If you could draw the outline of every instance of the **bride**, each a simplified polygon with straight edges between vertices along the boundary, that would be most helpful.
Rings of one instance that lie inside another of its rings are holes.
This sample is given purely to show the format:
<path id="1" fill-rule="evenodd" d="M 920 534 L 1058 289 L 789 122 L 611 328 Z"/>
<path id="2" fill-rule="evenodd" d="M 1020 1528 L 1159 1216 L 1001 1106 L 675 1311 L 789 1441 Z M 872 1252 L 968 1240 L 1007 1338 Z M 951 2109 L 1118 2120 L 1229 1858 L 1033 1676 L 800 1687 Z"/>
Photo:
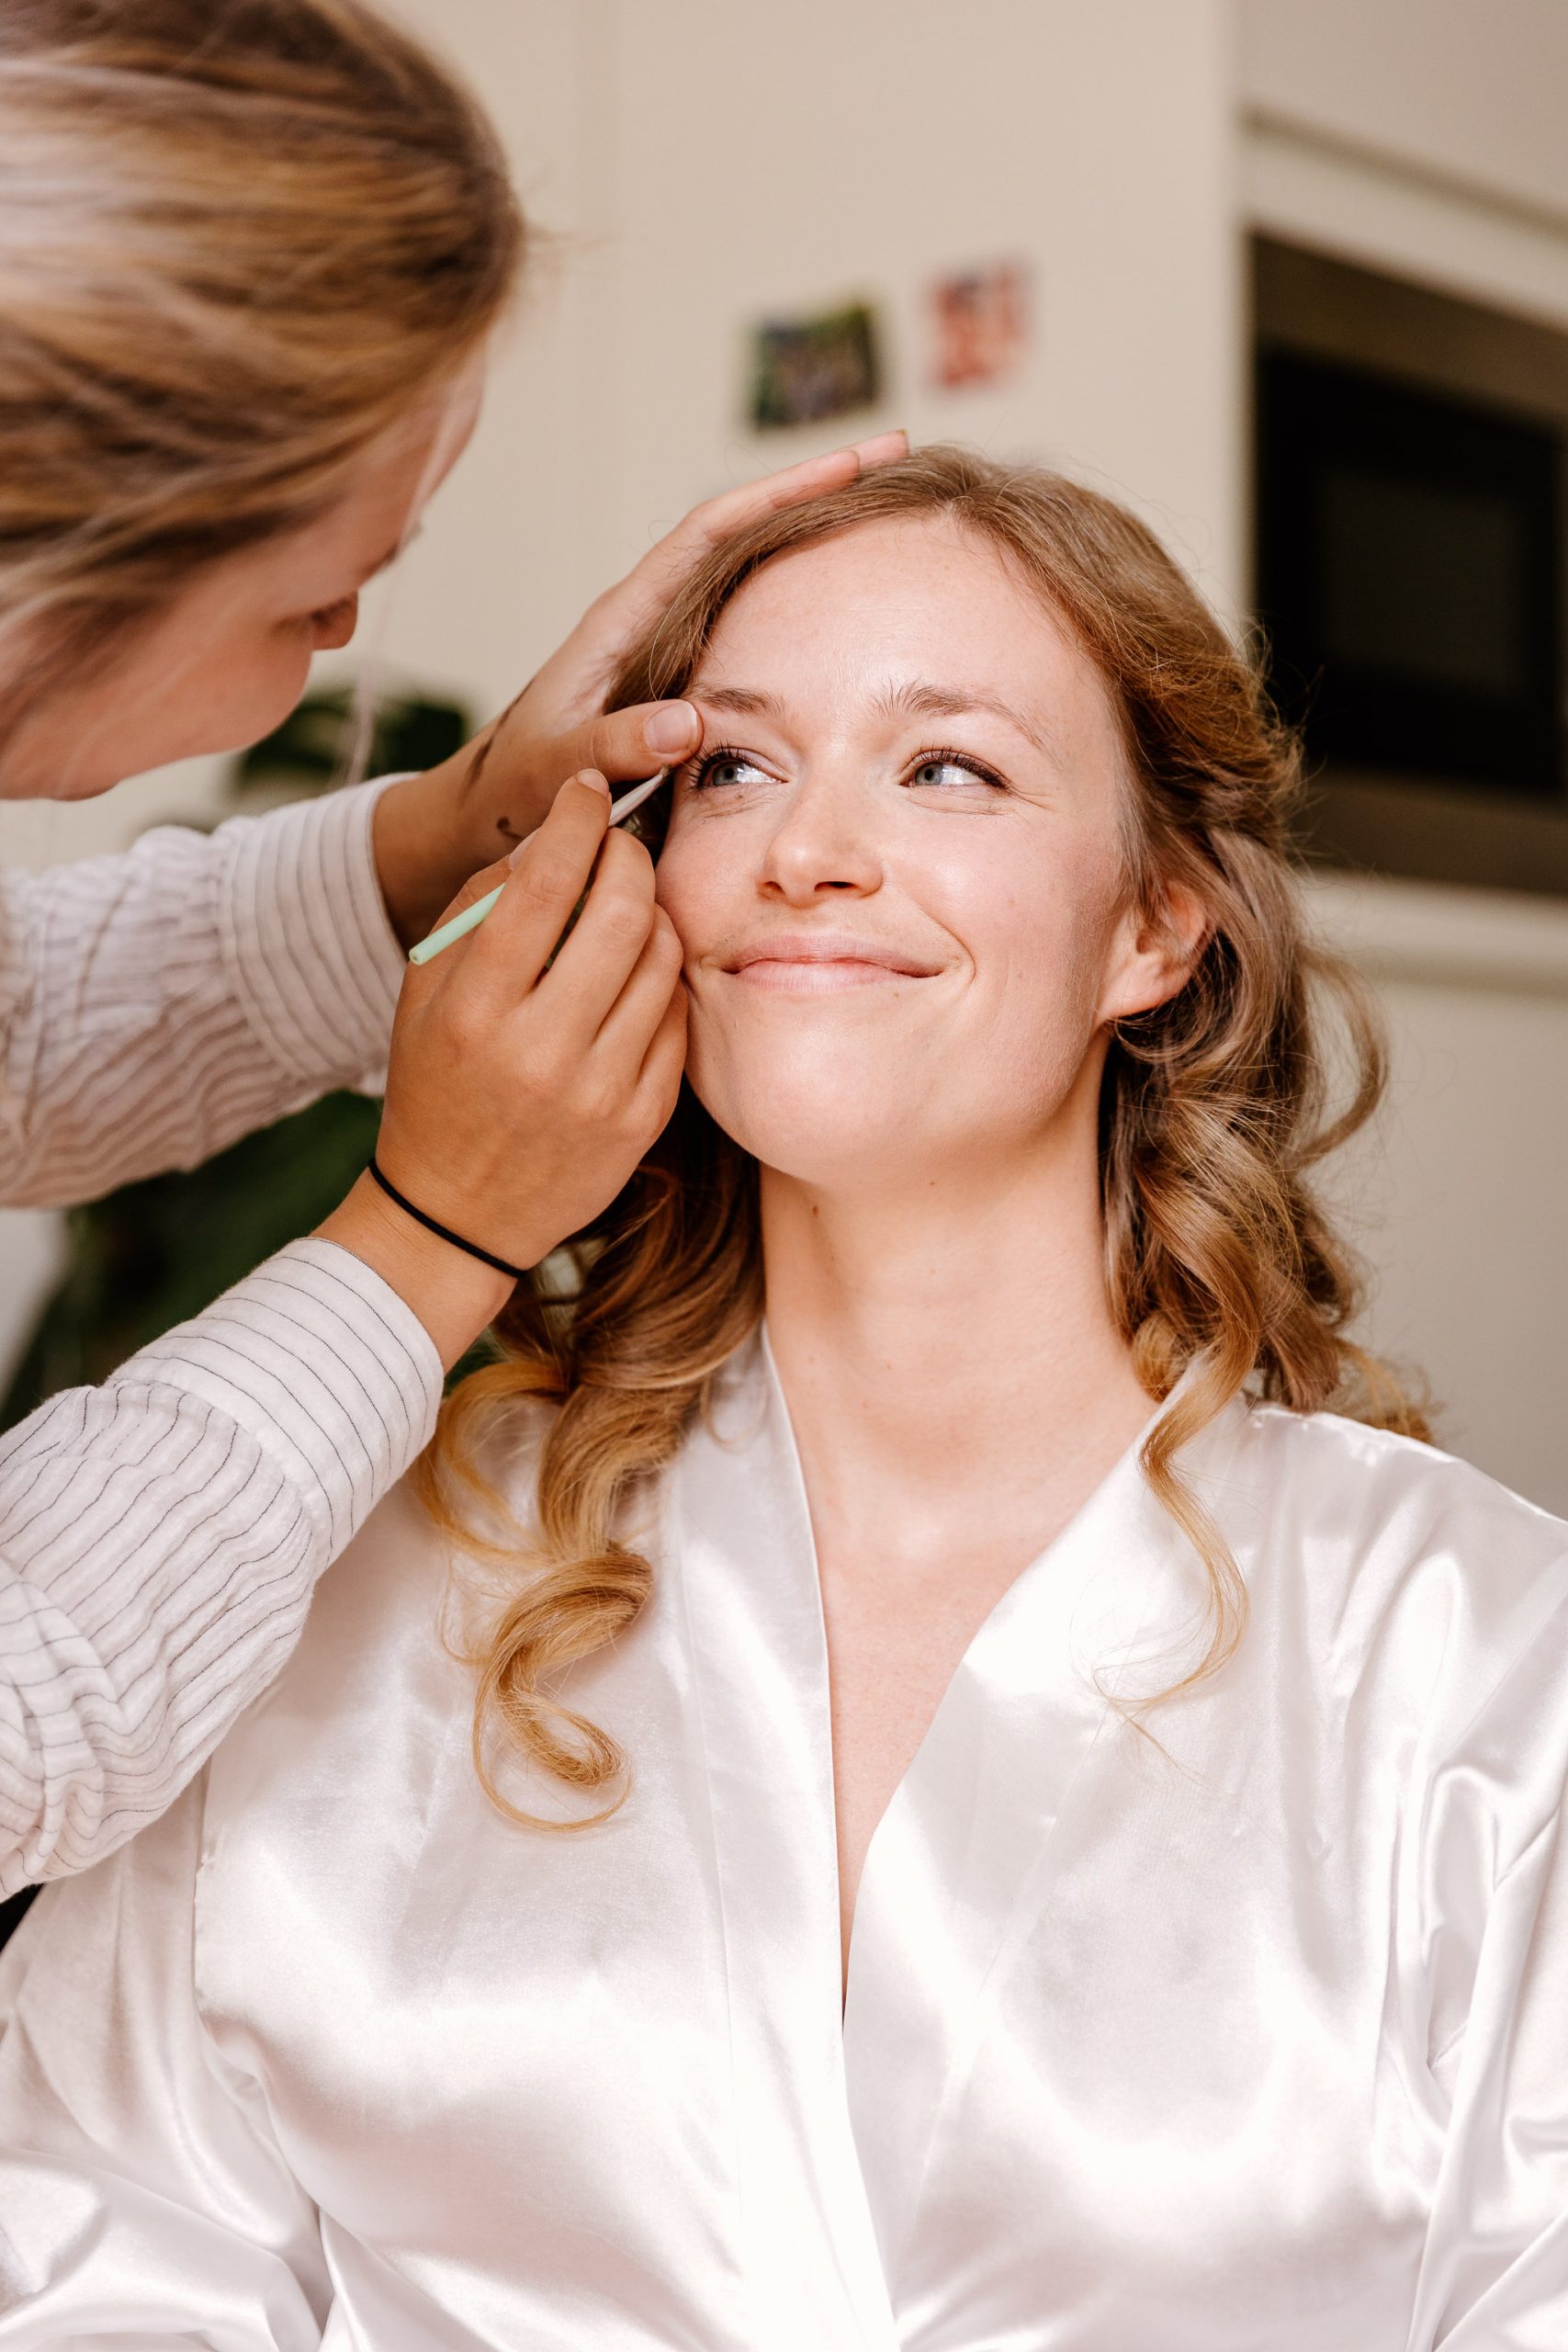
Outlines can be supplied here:
<path id="1" fill-rule="evenodd" d="M 1565 1530 L 1421 1440 L 1416 1413 L 1345 1337 L 1352 1284 L 1307 1174 L 1376 1096 L 1376 1057 L 1341 976 L 1306 944 L 1282 841 L 1296 769 L 1247 668 L 1151 535 L 1116 505 L 1056 476 L 933 448 L 751 529 L 700 569 L 616 683 L 612 702 L 690 695 L 705 747 L 675 780 L 658 872 L 692 995 L 690 1091 L 660 1148 L 603 1223 L 515 1297 L 502 1362 L 456 1396 L 422 1481 L 378 1512 L 322 1590 L 297 1657 L 172 1814 L 86 1877 L 49 1889 L 5 1962 L 12 2021 L 0 2052 L 0 2347 L 150 2338 L 224 2348 L 509 2346 L 537 2352 L 1477 2352 L 1568 2342 L 1568 1867 L 1563 1852 Z M 1329 1117 L 1319 1020 L 1337 987 L 1352 1099 Z"/>

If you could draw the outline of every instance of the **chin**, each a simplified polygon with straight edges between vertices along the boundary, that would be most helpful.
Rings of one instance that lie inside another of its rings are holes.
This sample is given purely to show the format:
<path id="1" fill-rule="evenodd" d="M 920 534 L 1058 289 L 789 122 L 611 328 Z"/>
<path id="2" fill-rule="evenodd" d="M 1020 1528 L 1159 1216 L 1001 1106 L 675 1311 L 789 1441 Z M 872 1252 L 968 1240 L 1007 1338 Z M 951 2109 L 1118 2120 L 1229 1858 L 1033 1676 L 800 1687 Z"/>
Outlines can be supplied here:
<path id="1" fill-rule="evenodd" d="M 870 1101 L 863 1082 L 851 1094 L 823 1086 L 707 1084 L 696 1069 L 689 1072 L 694 1091 L 718 1126 L 762 1168 L 815 1190 L 836 1193 L 883 1189 L 907 1182 L 919 1146 L 911 1134 L 908 1102 L 893 1089 L 876 1088 Z"/>
<path id="2" fill-rule="evenodd" d="M 823 1201 L 884 1200 L 908 1187 L 915 1166 L 907 1148 L 888 1139 L 881 1149 L 848 1139 L 826 1139 L 818 1136 L 777 1134 L 762 1140 L 763 1149 L 746 1147 L 763 1172 Z"/>

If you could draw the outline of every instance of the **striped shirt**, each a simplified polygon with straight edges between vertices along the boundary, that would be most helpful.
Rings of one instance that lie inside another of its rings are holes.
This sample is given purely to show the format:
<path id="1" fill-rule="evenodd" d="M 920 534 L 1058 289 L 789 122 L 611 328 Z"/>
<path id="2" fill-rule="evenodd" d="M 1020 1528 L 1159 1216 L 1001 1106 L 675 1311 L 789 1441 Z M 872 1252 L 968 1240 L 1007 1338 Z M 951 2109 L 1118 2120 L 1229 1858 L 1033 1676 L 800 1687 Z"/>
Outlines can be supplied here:
<path id="1" fill-rule="evenodd" d="M 0 1442 L 0 1894 L 89 1866 L 167 1807 L 241 1711 L 277 1672 L 300 1631 L 316 1578 L 430 1437 L 442 1369 L 425 1329 L 389 1286 L 344 1250 L 309 1238 L 281 1250 L 206 1311 L 139 1352 L 101 1387 L 61 1393 Z M 11 1204 L 66 1204 L 163 1170 L 189 1167 L 332 1088 L 359 1081 L 383 1062 L 403 961 L 384 910 L 370 851 L 374 785 L 199 834 L 174 828 L 149 834 L 130 854 L 0 881 L 0 1198 Z"/>

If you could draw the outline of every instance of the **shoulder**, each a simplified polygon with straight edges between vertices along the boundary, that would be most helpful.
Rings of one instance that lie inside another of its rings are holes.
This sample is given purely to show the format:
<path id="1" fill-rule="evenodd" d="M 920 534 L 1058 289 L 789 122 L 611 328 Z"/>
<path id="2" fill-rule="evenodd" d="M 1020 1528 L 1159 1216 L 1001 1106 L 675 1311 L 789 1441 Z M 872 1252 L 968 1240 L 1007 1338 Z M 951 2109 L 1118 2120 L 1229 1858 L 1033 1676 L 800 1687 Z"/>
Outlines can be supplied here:
<path id="1" fill-rule="evenodd" d="M 1481 1553 L 1489 1559 L 1568 1568 L 1568 1524 L 1517 1495 L 1466 1461 L 1432 1445 L 1328 1413 L 1299 1414 L 1275 1405 L 1258 1405 L 1247 1414 L 1235 1458 L 1236 1474 L 1248 1485 L 1265 1487 L 1278 1508 L 1299 1517 L 1303 1534 L 1331 1530 L 1366 1543 L 1388 1542 L 1404 1552 Z"/>
<path id="2" fill-rule="evenodd" d="M 1238 1555 L 1257 1609 L 1288 1614 L 1343 1684 L 1371 1675 L 1420 1701 L 1432 1722 L 1446 1716 L 1455 1731 L 1535 1662 L 1550 1675 L 1568 1679 L 1568 1526 L 1462 1460 L 1432 1446 L 1325 1413 L 1302 1415 L 1270 1405 L 1247 1412 L 1225 1470 L 1209 1495 Z"/>

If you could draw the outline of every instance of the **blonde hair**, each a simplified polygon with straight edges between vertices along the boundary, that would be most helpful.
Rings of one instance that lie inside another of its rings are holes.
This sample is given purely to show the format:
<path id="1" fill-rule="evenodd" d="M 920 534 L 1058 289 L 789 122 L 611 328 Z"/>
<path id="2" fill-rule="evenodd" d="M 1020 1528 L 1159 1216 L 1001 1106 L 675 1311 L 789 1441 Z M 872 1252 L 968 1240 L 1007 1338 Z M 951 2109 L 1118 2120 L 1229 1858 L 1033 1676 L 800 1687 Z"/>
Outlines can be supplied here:
<path id="1" fill-rule="evenodd" d="M 1166 1005 L 1116 1025 L 1102 1082 L 1100 1138 L 1107 1295 L 1149 1396 L 1162 1400 L 1190 1366 L 1193 1377 L 1146 1441 L 1143 1463 L 1153 1489 L 1195 1545 L 1210 1575 L 1209 1642 L 1180 1690 L 1216 1673 L 1242 1636 L 1246 1591 L 1227 1545 L 1175 1464 L 1179 1449 L 1244 1389 L 1304 1411 L 1332 1406 L 1423 1436 L 1421 1412 L 1345 1334 L 1357 1300 L 1352 1266 L 1309 1189 L 1308 1171 L 1371 1112 L 1383 1079 L 1377 1035 L 1360 989 L 1346 967 L 1308 942 L 1287 852 L 1289 815 L 1300 785 L 1297 746 L 1272 717 L 1257 676 L 1151 532 L 1115 503 L 1059 475 L 940 447 L 923 449 L 818 501 L 766 516 L 702 562 L 614 682 L 610 707 L 682 693 L 728 602 L 766 561 L 876 518 L 944 516 L 997 549 L 1093 661 L 1118 713 L 1130 781 L 1126 831 L 1132 891 L 1153 916 L 1172 883 L 1195 893 L 1210 926 L 1191 978 Z M 506 1360 L 472 1374 L 449 1399 L 421 1475 L 427 1501 L 446 1532 L 499 1565 L 510 1559 L 514 1586 L 478 1657 L 475 1757 L 493 1796 L 488 1735 L 493 1723 L 551 1773 L 589 1792 L 611 1786 L 624 1765 L 613 1744 L 552 1695 L 557 1677 L 628 1625 L 650 1590 L 651 1566 L 618 1532 L 624 1503 L 671 1459 L 722 1363 L 756 1326 L 763 1302 L 755 1168 L 687 1091 L 661 1143 L 597 1226 L 574 1242 L 575 1295 L 523 1286 L 499 1326 Z M 474 1535 L 467 1509 L 483 1490 L 475 1453 L 485 1422 L 524 1396 L 555 1405 L 538 1470 L 536 1530 L 515 1548 Z M 1351 1079 L 1348 1102 L 1331 1117 L 1318 1010 L 1325 995 L 1337 1002 Z"/>
<path id="2" fill-rule="evenodd" d="M 525 235 L 496 137 L 472 98 L 413 40 L 357 0 L 7 0 L 0 16 L 0 728 L 14 721 L 91 648 L 95 659 L 211 560 L 312 519 L 341 493 L 357 458 L 468 360 L 506 303 Z"/>

